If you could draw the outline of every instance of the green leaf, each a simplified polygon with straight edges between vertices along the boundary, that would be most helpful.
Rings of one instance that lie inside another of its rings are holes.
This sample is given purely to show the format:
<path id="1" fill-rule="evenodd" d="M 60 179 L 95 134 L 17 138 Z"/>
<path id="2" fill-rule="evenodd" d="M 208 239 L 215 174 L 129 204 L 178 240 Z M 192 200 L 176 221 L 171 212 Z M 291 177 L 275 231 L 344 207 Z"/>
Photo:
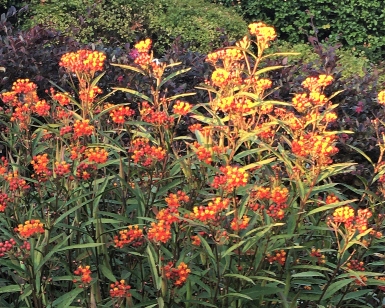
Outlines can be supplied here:
<path id="1" fill-rule="evenodd" d="M 255 285 L 254 281 L 250 278 L 243 275 L 237 274 L 225 274 L 224 277 L 230 277 L 239 279 L 244 280 L 251 283 Z"/>
<path id="2" fill-rule="evenodd" d="M 146 75 L 145 71 L 144 71 L 139 68 L 133 66 L 125 65 L 121 64 L 111 63 L 112 66 L 115 66 L 120 67 L 124 69 L 129 69 L 129 70 L 137 72 L 143 75 Z"/>
<path id="3" fill-rule="evenodd" d="M 102 264 L 99 265 L 99 266 L 103 275 L 107 278 L 112 282 L 116 282 L 117 280 L 111 271 L 108 267 Z"/>
<path id="4" fill-rule="evenodd" d="M 244 244 L 245 241 L 240 241 L 240 242 L 232 246 L 225 251 L 221 256 L 221 258 L 223 258 L 229 254 L 234 250 L 238 248 L 239 247 Z"/>
<path id="5" fill-rule="evenodd" d="M 119 90 L 123 92 L 129 93 L 138 97 L 148 102 L 153 103 L 152 99 L 149 97 L 137 91 L 131 89 L 125 88 L 113 88 L 111 89 L 120 91 Z"/>
<path id="6" fill-rule="evenodd" d="M 57 250 L 58 252 L 61 251 L 76 249 L 78 249 L 93 248 L 98 247 L 106 244 L 103 243 L 84 243 L 86 244 L 81 244 L 71 245 L 67 247 L 62 248 Z"/>
<path id="7" fill-rule="evenodd" d="M 189 71 L 190 70 L 192 69 L 190 68 L 185 68 L 187 69 L 182 69 L 174 72 L 169 75 L 163 79 L 159 86 L 160 87 L 164 85 L 165 83 L 171 79 L 176 76 L 184 73 Z"/>
<path id="8" fill-rule="evenodd" d="M 65 293 L 54 301 L 52 304 L 53 305 L 48 305 L 47 308 L 65 308 L 69 307 L 77 296 L 84 291 L 82 288 L 81 288 L 78 287 L 67 293 Z"/>
<path id="9" fill-rule="evenodd" d="M 250 300 L 252 300 L 252 298 L 247 295 L 241 293 L 237 293 L 233 292 L 235 293 L 230 293 L 226 294 L 220 298 L 229 297 L 237 297 L 244 298 Z"/>
<path id="10" fill-rule="evenodd" d="M 354 278 L 349 278 L 351 279 L 346 279 L 338 281 L 335 282 L 330 285 L 322 298 L 323 300 L 327 299 L 331 297 L 337 292 L 341 289 L 355 280 Z"/>
<path id="11" fill-rule="evenodd" d="M 0 294 L 3 293 L 8 293 L 19 292 L 21 291 L 21 287 L 18 285 L 10 285 L 8 286 L 0 287 Z"/>
<path id="12" fill-rule="evenodd" d="M 303 272 L 295 274 L 292 275 L 292 278 L 305 277 L 315 277 L 313 276 L 325 277 L 325 275 L 321 273 L 313 271 L 309 271 L 307 272 Z"/>

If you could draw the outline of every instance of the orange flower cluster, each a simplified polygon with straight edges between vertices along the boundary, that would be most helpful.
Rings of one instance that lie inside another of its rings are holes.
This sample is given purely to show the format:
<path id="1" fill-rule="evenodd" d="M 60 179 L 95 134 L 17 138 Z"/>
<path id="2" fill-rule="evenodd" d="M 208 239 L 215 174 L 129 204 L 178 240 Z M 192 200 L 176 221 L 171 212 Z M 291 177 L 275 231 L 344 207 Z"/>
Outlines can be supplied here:
<path id="1" fill-rule="evenodd" d="M 79 97 L 81 101 L 87 104 L 92 104 L 94 101 L 97 95 L 102 93 L 102 90 L 97 86 L 93 86 L 89 88 L 81 89 L 79 92 Z"/>
<path id="2" fill-rule="evenodd" d="M 9 163 L 7 159 L 5 157 L 1 157 L 0 162 L 0 175 L 3 175 L 7 172 Z"/>
<path id="3" fill-rule="evenodd" d="M 156 126 L 168 128 L 174 124 L 174 118 L 170 116 L 168 116 L 166 112 L 162 111 L 157 111 L 153 109 L 154 108 L 147 103 L 149 102 L 143 102 L 140 111 L 141 116 L 143 121 L 153 124 Z"/>
<path id="4" fill-rule="evenodd" d="M 119 236 L 114 236 L 114 242 L 116 247 L 121 248 L 126 245 L 132 245 L 133 247 L 137 247 L 141 246 L 144 242 L 143 230 L 139 229 L 138 225 L 134 225 L 134 226 L 130 225 L 126 230 L 123 230 L 119 231 Z"/>
<path id="5" fill-rule="evenodd" d="M 94 164 L 90 164 L 82 162 L 77 167 L 75 174 L 77 178 L 83 180 L 87 180 L 91 179 L 91 177 L 95 175 L 97 168 L 98 167 Z"/>
<path id="6" fill-rule="evenodd" d="M 252 110 L 252 108 L 253 102 L 250 100 L 244 97 L 234 98 L 236 97 L 232 96 L 230 97 L 222 98 L 218 103 L 218 109 L 226 113 L 246 113 Z"/>
<path id="7" fill-rule="evenodd" d="M 220 49 L 207 55 L 206 61 L 211 63 L 214 65 L 220 60 L 224 61 L 225 68 L 227 65 L 225 64 L 230 64 L 236 61 L 239 61 L 244 58 L 242 53 L 239 49 L 231 48 L 227 48 L 225 49 Z"/>
<path id="8" fill-rule="evenodd" d="M 67 53 L 62 56 L 60 61 L 59 66 L 63 67 L 70 72 L 77 73 L 84 73 L 93 75 L 95 72 L 103 70 L 104 62 L 106 59 L 106 55 L 102 52 L 86 50 L 80 50 L 76 52 Z"/>
<path id="9" fill-rule="evenodd" d="M 55 164 L 54 173 L 59 176 L 63 176 L 70 173 L 71 171 L 71 165 L 68 163 L 64 161 L 60 162 L 55 162 Z"/>
<path id="10" fill-rule="evenodd" d="M 384 284 L 385 284 L 385 276 L 380 276 L 382 277 L 375 277 L 375 279 L 376 279 L 383 283 Z M 379 285 L 381 286 L 377 286 L 377 288 L 383 292 L 385 292 L 385 285 Z"/>
<path id="11" fill-rule="evenodd" d="M 140 54 L 141 53 L 146 53 L 150 51 L 152 42 L 151 39 L 147 38 L 146 40 L 141 41 L 134 45 L 134 46 Z"/>
<path id="12" fill-rule="evenodd" d="M 250 219 L 250 217 L 248 217 L 245 215 L 243 215 L 242 219 L 239 219 L 235 217 L 234 218 L 231 223 L 230 226 L 232 230 L 237 231 L 241 230 L 246 229 L 249 223 Z"/>
<path id="13" fill-rule="evenodd" d="M 310 256 L 315 258 L 318 260 L 316 261 L 318 265 L 322 265 L 322 264 L 326 263 L 326 258 L 324 254 L 322 254 L 320 249 L 312 248 L 310 255 Z"/>
<path id="14" fill-rule="evenodd" d="M 128 292 L 131 288 L 131 286 L 126 284 L 125 281 L 126 280 L 122 280 L 115 282 L 116 283 L 110 285 L 110 295 L 112 298 L 119 297 L 129 297 L 132 295 Z"/>
<path id="15" fill-rule="evenodd" d="M 264 123 L 262 123 L 258 125 L 255 129 L 255 134 L 260 138 L 266 140 L 274 137 L 276 132 L 276 127 L 270 123 L 268 122 Z"/>
<path id="16" fill-rule="evenodd" d="M 188 203 L 190 199 L 189 196 L 187 196 L 185 192 L 181 191 L 178 191 L 177 194 L 170 193 L 168 197 L 165 198 L 165 200 L 169 208 L 174 209 L 172 208 L 177 208 L 184 204 Z"/>
<path id="17" fill-rule="evenodd" d="M 197 157 L 199 160 L 204 162 L 207 164 L 211 164 L 212 160 L 212 153 L 209 149 L 204 146 L 199 144 L 198 142 L 194 142 L 193 145 L 194 149 L 195 147 L 195 152 Z"/>
<path id="18" fill-rule="evenodd" d="M 365 271 L 364 264 L 364 262 L 356 260 L 350 260 L 346 265 L 347 268 L 354 271 Z M 360 286 L 364 286 L 366 285 L 367 277 L 363 275 L 360 275 L 358 279 L 356 276 L 351 276 L 351 278 L 356 278 L 355 281 L 356 284 Z"/>
<path id="19" fill-rule="evenodd" d="M 130 117 L 134 115 L 135 113 L 135 111 L 131 109 L 127 106 L 120 106 L 116 108 L 115 108 L 109 112 L 110 117 L 111 117 L 113 122 L 117 124 L 124 124 L 128 117 Z"/>
<path id="20" fill-rule="evenodd" d="M 138 56 L 134 59 L 134 63 L 142 67 L 142 68 L 146 68 L 150 65 L 152 57 L 149 53 L 149 52 L 151 48 L 152 41 L 148 39 L 139 42 L 133 46 L 138 50 Z"/>
<path id="21" fill-rule="evenodd" d="M 0 212 L 4 212 L 10 199 L 8 195 L 9 194 L 4 193 L 0 193 Z"/>
<path id="22" fill-rule="evenodd" d="M 220 197 L 216 197 L 211 202 L 210 201 L 206 207 L 202 206 L 196 206 L 193 208 L 193 212 L 191 214 L 191 218 L 193 219 L 197 219 L 203 222 L 213 221 L 217 219 L 220 212 L 224 210 L 227 210 L 230 203 L 230 199 L 223 199 Z"/>
<path id="23" fill-rule="evenodd" d="M 24 238 L 28 238 L 36 234 L 41 234 L 45 232 L 44 229 L 44 224 L 40 222 L 41 221 L 37 219 L 35 220 L 28 220 L 23 223 L 25 224 L 19 224 L 15 231 L 19 232 L 20 236 Z"/>
<path id="24" fill-rule="evenodd" d="M 37 102 L 36 103 L 34 107 L 34 112 L 40 116 L 47 116 L 49 115 L 50 105 L 45 101 L 47 100 L 41 100 Z"/>
<path id="25" fill-rule="evenodd" d="M 51 175 L 52 173 L 48 167 L 47 167 L 50 161 L 49 162 L 48 154 L 42 154 L 40 155 L 34 156 L 32 161 L 31 162 L 32 165 L 34 169 L 36 175 L 43 178 Z"/>
<path id="26" fill-rule="evenodd" d="M 108 159 L 108 153 L 105 149 L 97 147 L 95 148 L 90 148 L 85 151 L 85 154 L 88 159 L 89 162 L 94 162 L 98 164 L 100 164 L 105 163 Z"/>
<path id="27" fill-rule="evenodd" d="M 166 243 L 171 237 L 171 226 L 167 221 L 161 220 L 160 221 L 151 223 L 151 229 L 150 227 L 147 233 L 148 239 L 153 241 L 158 242 Z"/>
<path id="28" fill-rule="evenodd" d="M 379 104 L 384 105 L 385 105 L 385 90 L 384 90 L 382 92 L 381 90 L 378 94 L 378 97 L 377 97 Z"/>
<path id="29" fill-rule="evenodd" d="M 277 35 L 274 28 L 267 25 L 261 22 L 256 22 L 258 23 L 253 23 L 248 26 L 250 34 L 256 36 L 259 47 L 260 45 L 263 49 L 269 46 L 268 43 L 276 38 Z"/>
<path id="30" fill-rule="evenodd" d="M 200 240 L 199 236 L 195 235 L 193 236 L 191 236 L 191 240 L 192 240 L 191 244 L 195 246 L 200 246 L 201 242 L 201 238 Z"/>
<path id="31" fill-rule="evenodd" d="M 211 79 L 212 82 L 215 86 L 222 87 L 226 86 L 229 81 L 230 73 L 225 70 L 226 69 L 218 68 L 213 73 Z"/>
<path id="32" fill-rule="evenodd" d="M 50 90 L 50 91 L 52 99 L 56 100 L 61 106 L 65 106 L 69 105 L 71 101 L 68 93 L 60 93 L 62 92 L 55 93 L 55 91 L 52 87 Z"/>
<path id="33" fill-rule="evenodd" d="M 328 222 L 334 222 L 335 224 L 339 224 L 343 223 L 345 227 L 348 231 L 353 233 L 357 231 L 360 233 L 363 233 L 368 230 L 368 220 L 372 217 L 372 213 L 367 209 L 358 209 L 356 216 L 354 209 L 350 206 L 344 206 L 336 209 L 333 214 L 333 217 L 329 218 Z"/>
<path id="34" fill-rule="evenodd" d="M 28 189 L 30 187 L 25 180 L 20 177 L 17 171 L 13 171 L 15 172 L 9 172 L 8 174 L 4 175 L 4 179 L 9 183 L 9 190 L 11 191 L 15 191 L 19 189 L 24 190 Z"/>
<path id="35" fill-rule="evenodd" d="M 173 267 L 173 263 L 169 261 L 168 265 L 167 265 L 162 268 L 165 277 L 173 281 L 175 286 L 180 287 L 184 285 L 191 271 L 188 267 L 184 262 L 182 262 L 175 268 Z"/>
<path id="36" fill-rule="evenodd" d="M 187 102 L 179 101 L 179 100 L 174 104 L 173 109 L 173 113 L 179 115 L 184 116 L 188 114 L 191 110 L 192 106 Z"/>
<path id="37" fill-rule="evenodd" d="M 332 134 L 324 136 L 311 133 L 301 136 L 292 142 L 292 152 L 298 156 L 307 157 L 317 160 L 320 164 L 325 165 L 332 163 L 331 157 L 338 152 L 338 148 L 334 144 L 337 139 L 337 136 Z"/>
<path id="38" fill-rule="evenodd" d="M 89 124 L 90 121 L 88 120 L 76 120 L 73 126 L 74 136 L 75 139 L 77 139 L 84 136 L 90 136 L 93 132 L 95 127 Z"/>
<path id="39" fill-rule="evenodd" d="M 332 193 L 330 194 L 326 197 L 325 203 L 327 204 L 330 204 L 339 202 L 339 199 Z"/>
<path id="40" fill-rule="evenodd" d="M 245 186 L 248 182 L 249 175 L 241 168 L 234 166 L 221 166 L 220 171 L 224 174 L 215 176 L 211 185 L 214 188 L 218 189 L 220 188 L 230 193 L 235 189 L 242 186 Z"/>
<path id="41" fill-rule="evenodd" d="M 307 89 L 311 92 L 319 92 L 323 90 L 326 86 L 330 85 L 333 81 L 333 76 L 329 75 L 322 74 L 317 77 L 309 77 L 305 79 L 306 80 L 302 82 L 302 86 Z"/>
<path id="42" fill-rule="evenodd" d="M 4 257 L 6 253 L 12 249 L 16 245 L 16 241 L 15 240 L 11 238 L 10 240 L 7 240 L 3 242 L 0 242 L 0 257 Z"/>
<path id="43" fill-rule="evenodd" d="M 181 205 L 186 203 L 190 200 L 188 196 L 182 191 L 178 191 L 177 194 L 170 193 L 168 197 L 165 198 L 168 207 L 159 211 L 156 216 L 157 221 L 151 223 L 151 228 L 149 229 L 147 234 L 149 239 L 157 242 L 161 242 L 166 243 L 171 237 L 171 225 L 175 222 L 179 222 L 179 214 L 178 209 Z"/>
<path id="44" fill-rule="evenodd" d="M 285 264 L 286 260 L 286 252 L 283 250 L 281 250 L 276 252 L 272 256 L 269 252 L 266 256 L 267 261 L 271 264 L 274 262 L 278 262 L 282 267 Z"/>
<path id="45" fill-rule="evenodd" d="M 13 83 L 12 90 L 14 93 L 19 94 L 29 94 L 35 92 L 37 88 L 37 85 L 32 82 L 28 79 L 18 79 L 17 81 Z"/>
<path id="46" fill-rule="evenodd" d="M 139 138 L 132 141 L 132 147 L 131 152 L 133 153 L 132 158 L 136 164 L 140 164 L 145 167 L 149 167 L 157 162 L 162 161 L 166 156 L 166 152 L 163 148 L 150 145 L 150 141 L 145 138 Z"/>
<path id="47" fill-rule="evenodd" d="M 87 285 L 92 281 L 91 274 L 90 266 L 86 265 L 88 266 L 79 266 L 74 272 L 75 275 L 80 276 L 82 277 L 80 278 L 82 283 L 79 287 L 83 287 Z M 75 283 L 79 282 L 78 281 L 76 278 L 72 281 Z"/>

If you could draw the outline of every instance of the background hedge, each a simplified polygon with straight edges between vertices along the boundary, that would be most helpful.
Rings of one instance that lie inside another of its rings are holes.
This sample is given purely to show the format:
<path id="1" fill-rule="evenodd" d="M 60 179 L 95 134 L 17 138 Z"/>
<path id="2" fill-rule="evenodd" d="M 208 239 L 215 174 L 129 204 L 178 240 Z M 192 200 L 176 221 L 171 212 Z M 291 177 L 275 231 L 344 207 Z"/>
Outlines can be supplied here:
<path id="1" fill-rule="evenodd" d="M 349 47 L 359 52 L 364 50 L 370 59 L 379 60 L 383 58 L 385 51 L 385 8 L 383 0 L 288 0 L 284 1 L 280 0 L 244 0 L 240 1 L 228 0 L 210 0 L 212 2 L 226 6 L 233 7 L 248 21 L 258 21 L 263 20 L 265 23 L 270 24 L 277 28 L 281 39 L 294 43 L 302 42 L 306 40 L 305 32 L 314 33 L 310 24 L 310 15 L 314 15 L 314 23 L 318 31 L 318 36 L 322 39 L 328 38 L 335 41 L 340 40 L 345 47 Z"/>
<path id="2" fill-rule="evenodd" d="M 155 50 L 159 53 L 163 53 L 171 44 L 180 35 L 182 42 L 189 42 L 191 50 L 207 52 L 222 45 L 221 41 L 224 35 L 231 40 L 236 40 L 247 33 L 247 23 L 231 8 L 219 7 L 214 4 L 199 0 L 101 0 L 97 1 L 91 0 L 48 0 L 44 1 L 38 0 L 23 1 L 29 6 L 28 14 L 24 15 L 22 24 L 24 29 L 39 25 L 60 31 L 84 43 L 100 41 L 105 44 L 117 45 L 135 41 L 147 37 L 152 37 L 155 43 Z M 1 1 L 0 6 L 4 5 L 10 1 Z M 18 7 L 22 5 L 21 1 L 15 1 Z"/>

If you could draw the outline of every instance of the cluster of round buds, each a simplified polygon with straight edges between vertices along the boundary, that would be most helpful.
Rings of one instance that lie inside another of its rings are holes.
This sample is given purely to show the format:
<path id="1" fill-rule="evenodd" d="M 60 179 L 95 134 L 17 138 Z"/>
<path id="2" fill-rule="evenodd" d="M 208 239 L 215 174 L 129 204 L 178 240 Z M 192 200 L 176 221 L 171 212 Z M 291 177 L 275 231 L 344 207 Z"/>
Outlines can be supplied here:
<path id="1" fill-rule="evenodd" d="M 71 171 L 71 165 L 68 163 L 64 161 L 60 161 L 62 162 L 55 162 L 55 164 L 54 173 L 58 176 L 63 176 L 70 173 Z"/>
<path id="2" fill-rule="evenodd" d="M 340 223 L 351 224 L 354 220 L 355 215 L 354 208 L 350 206 L 344 206 L 336 209 L 333 213 L 333 221 L 336 223 Z"/>
<path id="3" fill-rule="evenodd" d="M 73 133 L 74 131 L 73 137 L 76 139 L 81 138 L 79 137 L 90 136 L 94 131 L 94 126 L 90 125 L 89 122 L 91 121 L 87 120 L 76 120 L 73 126 Z"/>
<path id="4" fill-rule="evenodd" d="M 171 224 L 167 221 L 163 220 L 159 220 L 159 221 L 151 223 L 151 227 L 148 230 L 147 235 L 148 239 L 153 241 L 156 243 L 167 243 L 170 239 L 172 235 L 171 232 Z"/>
<path id="5" fill-rule="evenodd" d="M 31 219 L 33 220 L 28 220 L 23 223 L 25 224 L 19 224 L 17 228 L 15 228 L 15 232 L 19 232 L 20 236 L 24 238 L 28 238 L 37 234 L 42 234 L 45 232 L 44 228 L 44 224 L 39 221 L 41 220 L 35 219 L 37 220 Z"/>
<path id="6" fill-rule="evenodd" d="M 126 284 L 125 281 L 126 280 L 120 280 L 110 285 L 110 296 L 113 298 L 120 297 L 130 297 L 131 295 L 129 291 L 131 288 L 131 286 Z"/>
<path id="7" fill-rule="evenodd" d="M 191 218 L 193 219 L 197 219 L 203 222 L 212 221 L 217 219 L 220 212 L 227 209 L 230 203 L 230 200 L 225 198 L 223 199 L 219 197 L 215 197 L 211 202 L 209 202 L 207 206 L 195 206 L 193 209 L 193 213 L 191 213 Z"/>
<path id="8" fill-rule="evenodd" d="M 226 113 L 240 113 L 240 114 L 249 112 L 252 109 L 253 103 L 252 101 L 244 97 L 240 97 L 236 98 L 233 96 L 229 96 L 231 97 L 226 97 L 221 99 L 218 103 L 218 109 Z"/>
<path id="9" fill-rule="evenodd" d="M 17 171 L 13 171 L 15 172 L 9 172 L 9 173 L 4 175 L 4 179 L 8 182 L 10 191 L 15 191 L 20 189 L 22 190 L 26 190 L 30 188 L 30 187 L 25 180 L 20 177 Z"/>
<path id="10" fill-rule="evenodd" d="M 173 282 L 175 286 L 180 287 L 184 285 L 191 271 L 188 267 L 184 262 L 182 262 L 175 268 L 173 267 L 173 263 L 171 262 L 170 261 L 167 265 L 162 268 L 165 277 Z"/>
<path id="11" fill-rule="evenodd" d="M 214 65 L 220 60 L 222 60 L 224 64 L 225 67 L 229 66 L 232 62 L 239 61 L 243 59 L 243 55 L 241 51 L 241 50 L 234 48 L 226 48 L 224 49 L 220 49 L 207 55 L 206 61 L 211 63 Z"/>
<path id="12" fill-rule="evenodd" d="M 380 276 L 382 277 L 376 277 L 374 278 L 381 282 L 384 284 L 376 287 L 380 290 L 380 291 L 385 292 L 385 276 Z"/>
<path id="13" fill-rule="evenodd" d="M 283 266 L 285 264 L 286 260 L 286 255 L 287 255 L 285 251 L 283 249 L 272 254 L 267 254 L 266 256 L 266 260 L 271 264 L 274 262 L 278 262 L 279 264 Z"/>
<path id="14" fill-rule="evenodd" d="M 211 164 L 212 162 L 212 153 L 206 146 L 202 145 L 197 142 L 193 142 L 192 146 L 197 157 L 199 161 L 202 161 L 207 164 Z"/>
<path id="15" fill-rule="evenodd" d="M 168 207 L 171 208 L 177 208 L 181 206 L 182 204 L 186 204 L 190 199 L 188 195 L 186 195 L 186 193 L 182 191 L 178 191 L 177 194 L 170 193 L 165 199 L 166 202 Z"/>
<path id="16" fill-rule="evenodd" d="M 9 194 L 4 193 L 0 193 L 0 212 L 4 212 L 10 199 L 8 195 Z"/>
<path id="17" fill-rule="evenodd" d="M 331 194 L 329 194 L 326 198 L 325 203 L 327 204 L 331 204 L 339 202 L 338 196 L 337 198 L 332 192 Z"/>
<path id="18" fill-rule="evenodd" d="M 89 162 L 93 162 L 99 164 L 105 163 L 108 159 L 108 153 L 105 149 L 97 147 L 93 148 L 90 148 L 86 150 L 85 154 L 88 159 Z"/>
<path id="19" fill-rule="evenodd" d="M 90 266 L 86 265 L 88 266 L 79 266 L 74 272 L 75 275 L 80 276 L 81 284 L 78 286 L 81 287 L 81 288 L 86 286 L 89 285 L 92 280 Z M 76 283 L 78 282 L 78 279 L 74 279 L 73 282 Z"/>
<path id="20" fill-rule="evenodd" d="M 51 173 L 52 173 L 48 167 L 48 165 L 50 162 L 47 154 L 41 154 L 33 157 L 33 159 L 31 162 L 32 165 L 36 175 L 39 177 L 43 177 L 43 178 L 51 175 Z"/>
<path id="21" fill-rule="evenodd" d="M 200 240 L 199 236 L 195 235 L 193 236 L 191 236 L 191 244 L 195 246 L 200 246 L 201 242 L 201 238 Z"/>
<path id="22" fill-rule="evenodd" d="M 152 42 L 151 39 L 148 38 L 142 41 L 139 41 L 138 43 L 134 45 L 135 49 L 139 52 L 137 53 L 146 53 L 150 51 Z"/>
<path id="23" fill-rule="evenodd" d="M 318 265 L 322 265 L 322 264 L 326 263 L 326 258 L 324 254 L 322 254 L 320 249 L 312 248 L 310 255 L 312 257 L 316 258 L 317 260 Z"/>
<path id="24" fill-rule="evenodd" d="M 140 112 L 143 122 L 147 122 L 159 127 L 163 127 L 167 128 L 173 126 L 174 124 L 174 119 L 173 117 L 168 115 L 165 111 L 157 111 L 151 106 L 146 102 L 143 102 L 141 106 Z"/>
<path id="25" fill-rule="evenodd" d="M 7 241 L 0 242 L 0 257 L 4 257 L 7 252 L 13 249 L 13 248 L 16 244 L 16 241 L 13 239 L 9 239 L 11 240 L 5 240 Z"/>
<path id="26" fill-rule="evenodd" d="M 364 264 L 364 262 L 356 260 L 350 260 L 346 265 L 346 266 L 349 270 L 358 271 L 365 271 Z M 355 281 L 356 284 L 362 286 L 366 285 L 367 277 L 363 275 L 361 275 L 357 278 L 356 276 L 351 276 L 351 278 L 356 278 Z"/>
<path id="27" fill-rule="evenodd" d="M 132 158 L 136 164 L 140 164 L 145 167 L 149 167 L 155 163 L 163 160 L 166 156 L 166 151 L 161 147 L 151 146 L 149 140 L 145 138 L 138 138 L 133 141 L 131 150 L 132 154 Z"/>
<path id="28" fill-rule="evenodd" d="M 87 164 L 89 163 L 81 162 L 77 167 L 75 174 L 78 179 L 85 180 L 90 180 L 95 174 L 97 170 L 97 166 L 94 164 Z"/>

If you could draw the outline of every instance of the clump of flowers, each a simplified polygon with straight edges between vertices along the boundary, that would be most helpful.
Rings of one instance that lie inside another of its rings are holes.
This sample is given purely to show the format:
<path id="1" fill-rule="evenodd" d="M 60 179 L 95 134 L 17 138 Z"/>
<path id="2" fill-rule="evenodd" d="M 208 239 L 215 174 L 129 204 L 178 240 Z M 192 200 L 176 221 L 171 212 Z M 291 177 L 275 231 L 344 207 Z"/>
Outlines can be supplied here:
<path id="1" fill-rule="evenodd" d="M 171 226 L 169 222 L 164 220 L 161 220 L 157 222 L 152 222 L 150 227 L 147 233 L 148 239 L 153 241 L 159 243 L 159 242 L 166 243 L 170 240 L 172 235 L 171 232 Z"/>
<path id="2" fill-rule="evenodd" d="M 173 267 L 173 263 L 169 261 L 168 265 L 164 266 L 163 268 L 164 276 L 172 281 L 176 287 L 180 287 L 184 285 L 191 271 L 188 267 L 184 262 L 182 262 L 175 268 Z"/>
<path id="3" fill-rule="evenodd" d="M 40 220 L 36 219 L 31 219 L 33 220 L 28 220 L 23 223 L 25 224 L 19 224 L 17 228 L 14 230 L 19 233 L 21 237 L 26 238 L 33 237 L 31 236 L 42 234 L 45 232 L 44 227 L 44 225 Z"/>
<path id="4" fill-rule="evenodd" d="M 7 207 L 8 203 L 10 200 L 9 196 L 7 195 L 9 194 L 4 193 L 0 193 L 0 212 L 4 212 Z"/>
<path id="5" fill-rule="evenodd" d="M 13 249 L 13 248 L 16 244 L 16 242 L 15 240 L 11 238 L 11 239 L 4 241 L 0 242 L 0 257 L 4 257 L 7 252 Z"/>
<path id="6" fill-rule="evenodd" d="M 77 139 L 81 137 L 89 136 L 92 135 L 92 134 L 94 130 L 94 126 L 93 126 L 88 123 L 91 121 L 87 120 L 76 120 L 73 126 L 74 138 Z"/>
<path id="7" fill-rule="evenodd" d="M 231 229 L 235 231 L 239 231 L 247 228 L 248 225 L 250 220 L 250 217 L 246 216 L 248 215 L 243 215 L 242 219 L 239 219 L 235 217 L 234 218 L 231 223 L 230 225 Z"/>
<path id="8" fill-rule="evenodd" d="M 287 255 L 285 251 L 283 249 L 272 254 L 268 253 L 266 256 L 266 260 L 271 264 L 273 264 L 273 262 L 277 262 L 278 263 L 282 266 L 285 264 L 286 260 L 286 255 Z"/>
<path id="9" fill-rule="evenodd" d="M 318 265 L 322 265 L 322 264 L 326 263 L 326 258 L 324 254 L 323 255 L 320 249 L 312 248 L 310 255 L 311 257 L 316 258 L 316 261 Z"/>
<path id="10" fill-rule="evenodd" d="M 187 102 L 179 101 L 179 100 L 174 104 L 173 109 L 173 113 L 179 115 L 184 116 L 188 114 L 191 110 L 192 106 Z"/>
<path id="11" fill-rule="evenodd" d="M 51 173 L 52 173 L 48 167 L 49 162 L 48 154 L 41 154 L 33 157 L 33 159 L 31 162 L 32 165 L 34 169 L 36 175 L 40 178 L 44 178 L 51 175 Z"/>
<path id="12" fill-rule="evenodd" d="M 80 279 L 81 283 L 79 286 L 80 288 L 88 286 L 91 282 L 92 280 L 90 266 L 86 265 L 88 266 L 78 266 L 78 267 L 74 272 L 75 275 L 80 276 Z M 73 282 L 76 283 L 78 282 L 78 279 L 74 279 Z"/>
<path id="13" fill-rule="evenodd" d="M 219 189 L 219 188 L 229 193 L 238 188 L 247 184 L 249 176 L 244 169 L 234 166 L 223 166 L 219 168 L 223 175 L 218 175 L 214 177 L 213 182 L 211 185 L 214 188 Z"/>
<path id="14" fill-rule="evenodd" d="M 121 248 L 126 245 L 132 245 L 133 247 L 137 247 L 142 245 L 144 241 L 143 229 L 142 231 L 137 224 L 133 226 L 131 224 L 127 229 L 119 231 L 119 235 L 118 236 L 114 236 L 114 242 L 116 247 Z"/>
<path id="15" fill-rule="evenodd" d="M 191 218 L 193 219 L 197 219 L 203 222 L 213 221 L 217 219 L 220 212 L 227 209 L 230 203 L 230 200 L 225 198 L 216 197 L 210 202 L 209 202 L 207 206 L 196 206 L 193 208 L 193 212 L 191 214 Z"/>
<path id="16" fill-rule="evenodd" d="M 120 298 L 123 297 L 127 297 L 131 296 L 130 292 L 129 291 L 131 288 L 131 286 L 126 284 L 125 280 L 120 280 L 110 285 L 110 295 L 112 298 L 116 298 L 116 297 Z"/>
<path id="17" fill-rule="evenodd" d="M 60 61 L 59 66 L 63 67 L 69 71 L 73 73 L 84 73 L 89 74 L 92 76 L 98 71 L 103 71 L 104 62 L 106 59 L 106 55 L 102 52 L 86 50 L 78 50 L 80 51 L 67 53 L 62 56 Z"/>
<path id="18" fill-rule="evenodd" d="M 329 225 L 333 223 L 338 227 L 339 225 L 343 224 L 345 228 L 348 232 L 353 233 L 357 231 L 359 233 L 365 233 L 368 229 L 368 220 L 373 216 L 369 209 L 358 209 L 356 215 L 354 208 L 350 206 L 344 206 L 338 208 L 333 212 L 333 216 L 328 218 Z"/>
<path id="19" fill-rule="evenodd" d="M 365 271 L 364 265 L 364 261 L 354 260 L 355 259 L 351 260 L 347 263 L 346 264 L 347 269 L 354 271 Z M 358 276 L 360 277 L 352 276 L 350 277 L 352 278 L 356 278 L 355 281 L 356 284 L 360 286 L 362 286 L 366 285 L 367 277 L 363 275 Z"/>
<path id="20" fill-rule="evenodd" d="M 120 106 L 113 109 L 109 112 L 109 114 L 113 122 L 117 124 L 124 124 L 127 119 L 135 114 L 134 110 L 131 109 L 127 106 Z M 109 105 L 108 105 L 107 107 L 113 107 Z"/>
<path id="21" fill-rule="evenodd" d="M 162 147 L 150 145 L 150 141 L 145 138 L 139 138 L 132 141 L 132 146 L 131 150 L 132 154 L 132 158 L 135 163 L 140 164 L 145 167 L 148 167 L 152 165 L 157 162 L 164 160 L 166 156 L 166 151 Z"/>
<path id="22" fill-rule="evenodd" d="M 108 153 L 105 149 L 97 147 L 95 148 L 90 148 L 86 150 L 85 154 L 88 159 L 89 162 L 93 162 L 99 164 L 105 163 L 108 159 Z"/>

